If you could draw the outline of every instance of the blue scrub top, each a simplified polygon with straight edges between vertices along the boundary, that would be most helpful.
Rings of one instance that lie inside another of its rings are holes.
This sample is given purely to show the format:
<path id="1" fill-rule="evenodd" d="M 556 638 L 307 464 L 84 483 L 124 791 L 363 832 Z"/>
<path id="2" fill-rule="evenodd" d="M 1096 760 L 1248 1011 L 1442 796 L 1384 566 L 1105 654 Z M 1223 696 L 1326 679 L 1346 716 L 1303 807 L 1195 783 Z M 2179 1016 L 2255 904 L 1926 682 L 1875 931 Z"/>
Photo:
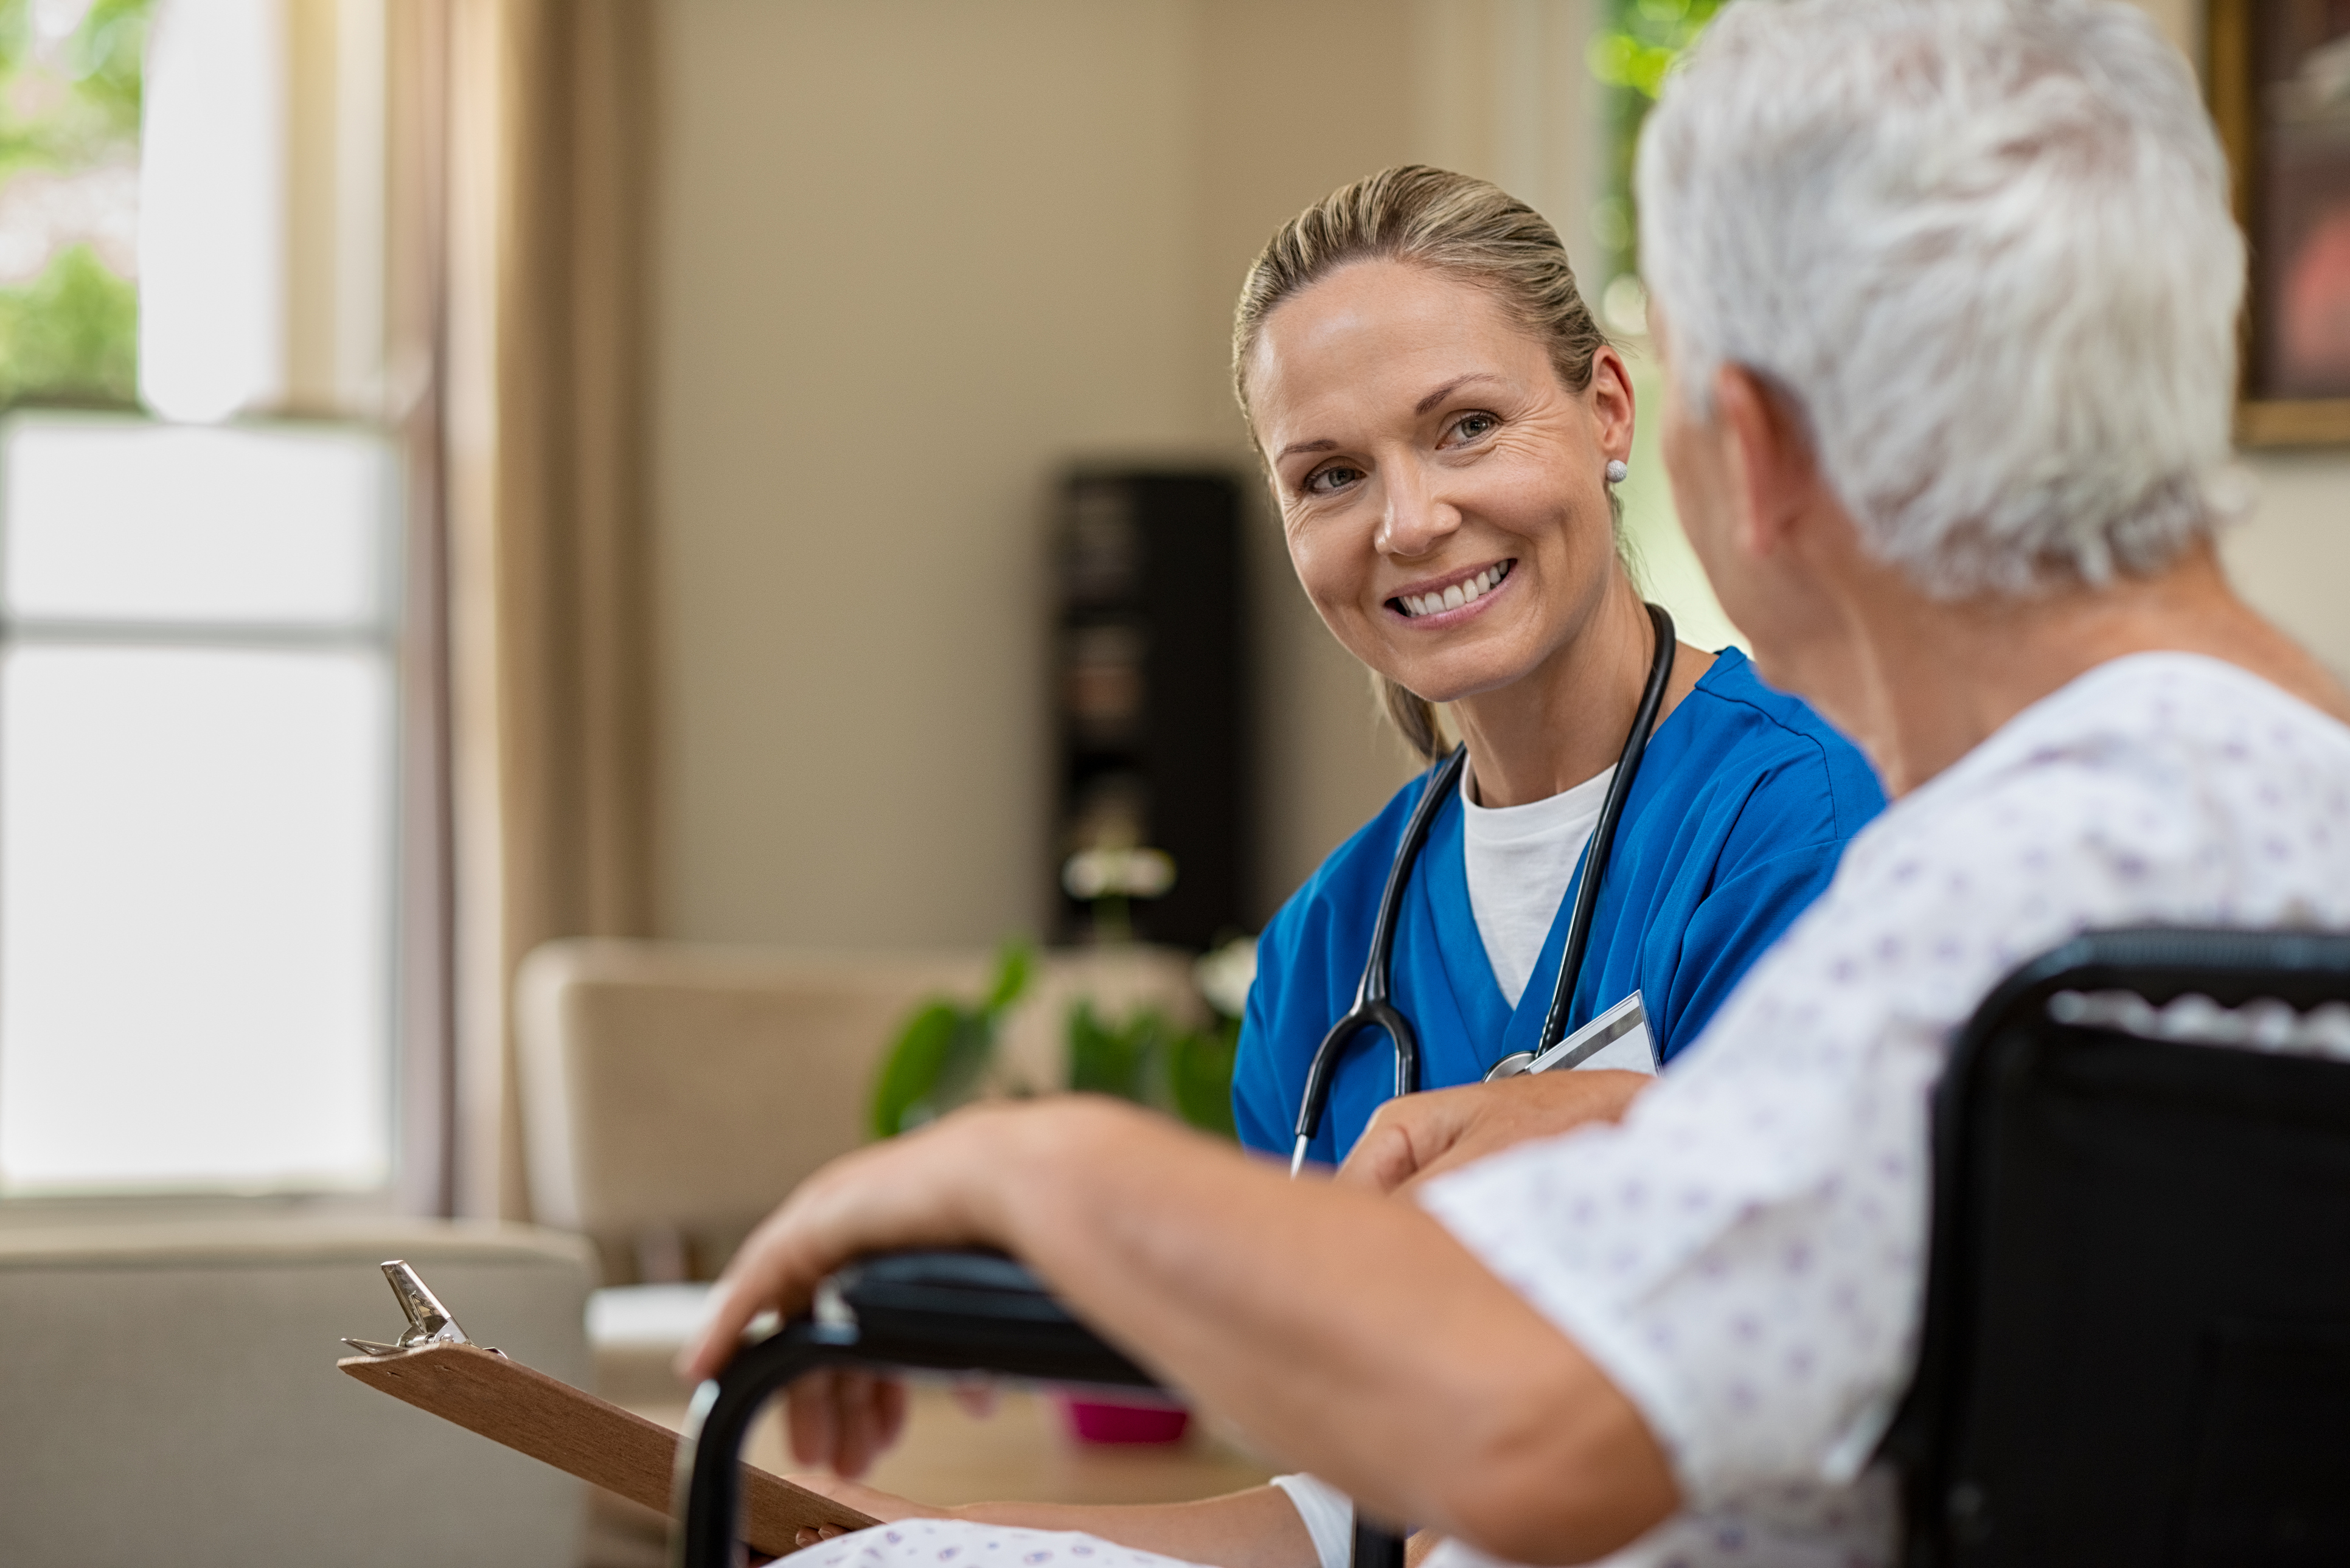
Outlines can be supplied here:
<path id="1" fill-rule="evenodd" d="M 1570 1032 L 1638 989 L 1661 1059 L 1668 1062 L 1694 1039 L 1750 965 L 1828 884 L 1846 842 L 1885 806 L 1881 786 L 1863 755 L 1802 701 L 1764 686 L 1741 651 L 1726 649 L 1653 735 L 1621 817 L 1568 1022 Z M 1259 941 L 1257 976 L 1247 1002 L 1232 1088 L 1237 1129 L 1249 1147 L 1287 1156 L 1308 1063 L 1328 1028 L 1352 1005 L 1392 857 L 1427 779 L 1423 774 L 1329 857 L 1278 913 Z M 1418 1030 L 1423 1090 L 1476 1082 L 1503 1056 L 1534 1046 L 1556 981 L 1574 883 L 1517 1008 L 1510 1007 L 1490 966 L 1467 894 L 1461 804 L 1457 790 L 1440 810 L 1406 894 L 1396 937 L 1391 998 Z M 1384 1033 L 1367 1030 L 1347 1049 L 1309 1158 L 1336 1164 L 1393 1090 L 1393 1057 Z"/>

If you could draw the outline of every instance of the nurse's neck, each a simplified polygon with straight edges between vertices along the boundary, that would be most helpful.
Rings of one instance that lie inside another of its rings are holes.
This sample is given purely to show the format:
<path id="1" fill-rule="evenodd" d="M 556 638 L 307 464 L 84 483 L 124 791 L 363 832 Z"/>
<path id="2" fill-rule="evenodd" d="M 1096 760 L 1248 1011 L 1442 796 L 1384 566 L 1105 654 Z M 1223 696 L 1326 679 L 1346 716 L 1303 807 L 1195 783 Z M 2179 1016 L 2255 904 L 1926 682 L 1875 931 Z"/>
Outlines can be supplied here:
<path id="1" fill-rule="evenodd" d="M 1508 807 L 1546 799 L 1586 782 L 1617 764 L 1645 687 L 1655 646 L 1651 622 L 1629 578 L 1618 570 L 1604 597 L 1565 643 L 1517 681 L 1451 702 L 1451 714 L 1469 749 L 1472 799 L 1485 807 Z M 1660 725 L 1710 667 L 1713 655 L 1680 643 L 1658 721 Z"/>

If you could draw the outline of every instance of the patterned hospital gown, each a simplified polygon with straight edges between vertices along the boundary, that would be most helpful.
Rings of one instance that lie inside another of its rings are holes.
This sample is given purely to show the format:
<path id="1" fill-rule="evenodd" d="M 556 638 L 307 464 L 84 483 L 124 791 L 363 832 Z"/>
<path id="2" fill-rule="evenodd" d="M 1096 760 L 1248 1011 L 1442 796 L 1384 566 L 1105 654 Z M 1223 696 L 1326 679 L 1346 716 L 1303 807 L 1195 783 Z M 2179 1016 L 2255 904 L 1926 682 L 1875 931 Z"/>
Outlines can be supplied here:
<path id="1" fill-rule="evenodd" d="M 2147 653 L 2103 664 L 2025 711 L 1855 838 L 1828 891 L 1752 971 L 1679 1066 L 1638 1102 L 1626 1122 L 1514 1149 L 1433 1185 L 1425 1205 L 1504 1280 L 1576 1341 L 1638 1406 L 1670 1455 L 1689 1510 L 1622 1553 L 1623 1561 L 1666 1564 L 1878 1563 L 1894 1558 L 1897 1522 L 1890 1475 L 1863 1469 L 1907 1382 L 1920 1314 L 1929 1205 L 1929 1098 L 1955 1033 L 1994 982 L 2023 961 L 2088 928 L 2151 923 L 2350 928 L 2350 729 L 2232 666 L 2192 655 Z M 1428 1568 L 1466 1568 L 1479 1554 L 1450 1544 Z"/>
<path id="2" fill-rule="evenodd" d="M 1625 1122 L 1523 1146 L 1431 1185 L 1423 1203 L 1508 1283 L 1579 1344 L 1639 1408 L 1670 1456 L 1687 1507 L 1611 1563 L 1846 1565 L 1890 1562 L 1898 1525 L 1890 1476 L 1866 1465 L 1910 1371 L 1920 1309 L 1928 1210 L 1929 1096 L 1956 1031 L 1995 981 L 2022 961 L 2090 927 L 2160 923 L 2350 928 L 2350 730 L 2234 667 L 2193 655 L 2146 653 L 2103 664 L 2022 713 L 1855 838 L 1829 889 L 1759 963 L 1675 1069 L 1638 1100 Z M 1074 1550 L 1075 1537 L 954 1524 L 961 1557 Z M 1426 1568 L 1480 1568 L 1491 1559 L 1448 1541 Z M 1147 1566 L 1165 1560 L 1094 1542 L 1096 1552 Z M 903 1561 L 842 1555 L 815 1559 L 810 1568 Z M 1315 1531 L 1325 1558 L 1343 1554 L 1343 1532 Z M 871 1530 L 829 1546 L 853 1554 Z"/>
<path id="3" fill-rule="evenodd" d="M 1189 1568 L 1175 1559 L 1112 1543 L 1082 1533 L 942 1520 L 913 1519 L 859 1531 L 792 1554 L 793 1568 Z"/>

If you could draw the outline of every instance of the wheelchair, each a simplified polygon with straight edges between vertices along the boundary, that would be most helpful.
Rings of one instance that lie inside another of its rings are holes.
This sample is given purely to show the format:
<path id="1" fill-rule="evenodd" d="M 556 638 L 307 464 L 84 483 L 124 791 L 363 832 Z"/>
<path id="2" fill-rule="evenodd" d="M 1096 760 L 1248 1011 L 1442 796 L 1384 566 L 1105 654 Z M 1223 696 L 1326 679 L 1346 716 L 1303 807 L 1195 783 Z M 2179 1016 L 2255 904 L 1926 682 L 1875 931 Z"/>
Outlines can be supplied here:
<path id="1" fill-rule="evenodd" d="M 1918 1368 L 1878 1456 L 1903 1477 L 1906 1560 L 1916 1568 L 2052 1563 L 2312 1565 L 2350 1560 L 2350 1062 L 2310 1053 L 2350 1054 L 2350 936 L 2147 929 L 2087 934 L 2027 963 L 1995 989 L 1960 1034 L 1935 1096 L 1931 1241 Z M 964 1251 L 877 1255 L 825 1281 L 812 1311 L 743 1351 L 697 1395 L 680 1454 L 672 1562 L 681 1568 L 733 1568 L 740 1453 L 751 1422 L 767 1397 L 806 1371 L 831 1365 L 999 1375 L 1040 1382 L 1149 1390 L 1153 1378 L 1078 1321 L 1015 1260 Z M 1353 1568 L 1401 1568 L 1402 1538 L 1357 1515 Z"/>

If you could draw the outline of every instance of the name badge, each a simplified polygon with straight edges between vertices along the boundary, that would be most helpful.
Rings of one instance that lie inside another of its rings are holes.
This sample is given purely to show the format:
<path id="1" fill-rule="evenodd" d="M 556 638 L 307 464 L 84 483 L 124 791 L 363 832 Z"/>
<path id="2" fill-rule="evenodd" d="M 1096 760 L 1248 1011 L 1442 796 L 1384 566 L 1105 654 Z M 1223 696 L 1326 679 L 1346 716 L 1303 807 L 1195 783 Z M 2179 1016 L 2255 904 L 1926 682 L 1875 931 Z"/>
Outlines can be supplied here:
<path id="1" fill-rule="evenodd" d="M 1524 1071 L 1535 1073 L 1582 1068 L 1629 1070 L 1653 1076 L 1659 1071 L 1655 1044 L 1640 993 L 1638 989 L 1531 1063 Z"/>

